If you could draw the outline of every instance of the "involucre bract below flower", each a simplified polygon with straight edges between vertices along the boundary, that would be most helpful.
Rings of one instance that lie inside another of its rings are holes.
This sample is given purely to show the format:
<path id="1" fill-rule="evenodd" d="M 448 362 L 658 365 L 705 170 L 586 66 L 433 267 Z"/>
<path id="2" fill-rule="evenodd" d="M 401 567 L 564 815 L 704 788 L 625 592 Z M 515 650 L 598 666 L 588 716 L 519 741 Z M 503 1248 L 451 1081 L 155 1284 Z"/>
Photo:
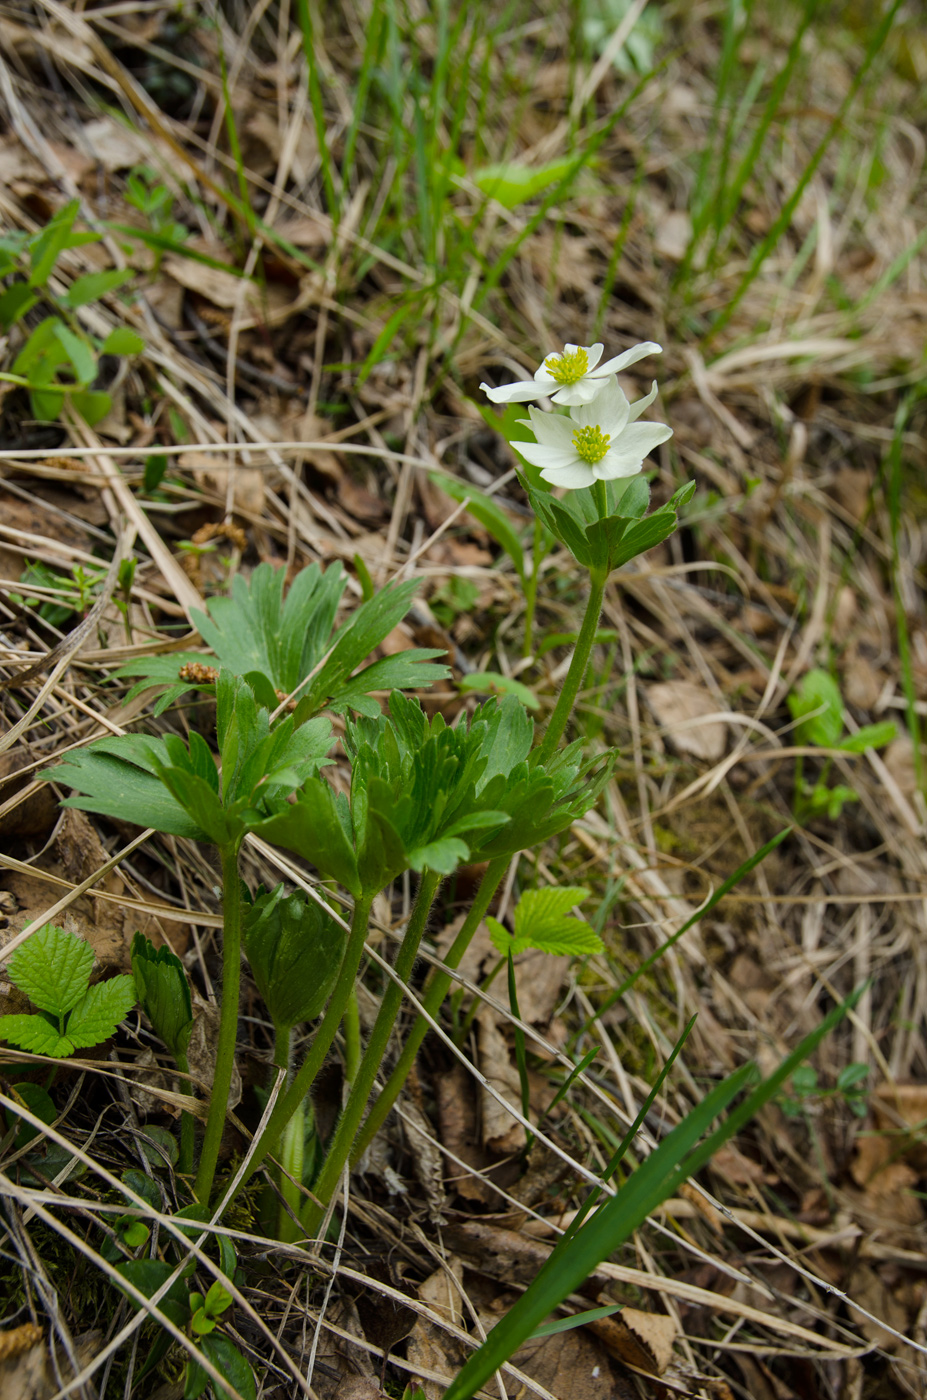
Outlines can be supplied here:
<path id="1" fill-rule="evenodd" d="M 631 404 L 613 377 L 591 403 L 572 408 L 569 416 L 542 413 L 533 407 L 529 409 L 530 420 L 520 420 L 534 432 L 537 443 L 517 442 L 515 448 L 528 462 L 539 468 L 544 479 L 552 485 L 572 489 L 589 487 L 597 480 L 613 480 L 632 476 L 641 470 L 644 459 L 652 449 L 672 436 L 672 429 L 662 423 L 637 423 L 641 414 L 655 399 L 658 390 L 655 380 L 649 394 Z"/>
<path id="2" fill-rule="evenodd" d="M 562 352 L 546 356 L 530 381 L 520 381 L 494 388 L 484 383 L 480 386 L 493 403 L 527 402 L 549 397 L 553 402 L 568 406 L 574 406 L 589 403 L 601 393 L 609 379 L 648 355 L 662 352 L 662 346 L 653 342 L 644 342 L 603 363 L 599 363 L 604 347 L 601 342 L 585 347 L 567 343 Z"/>

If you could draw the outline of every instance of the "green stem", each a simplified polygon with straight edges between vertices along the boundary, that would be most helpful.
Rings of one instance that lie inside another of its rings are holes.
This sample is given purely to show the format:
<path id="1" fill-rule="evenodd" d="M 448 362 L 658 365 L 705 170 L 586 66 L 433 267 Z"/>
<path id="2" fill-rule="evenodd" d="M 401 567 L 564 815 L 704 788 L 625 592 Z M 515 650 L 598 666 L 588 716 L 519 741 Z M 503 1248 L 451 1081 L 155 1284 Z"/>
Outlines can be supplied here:
<path id="1" fill-rule="evenodd" d="M 314 1237 L 324 1216 L 325 1209 L 338 1186 L 383 1059 L 402 1000 L 402 986 L 391 978 L 387 984 L 368 1044 L 319 1176 L 313 1188 L 318 1203 L 309 1200 L 301 1217 L 308 1238 Z M 395 975 L 405 983 L 410 978 L 427 921 L 440 881 L 440 876 L 427 869 L 422 875 L 412 913 L 394 965 Z"/>
<path id="2" fill-rule="evenodd" d="M 373 895 L 358 897 L 355 903 L 350 935 L 338 979 L 324 1016 L 317 1030 L 309 1053 L 287 1089 L 281 1096 L 257 1145 L 248 1171 L 239 1186 L 244 1185 L 256 1171 L 267 1154 L 278 1142 L 288 1122 L 307 1096 L 338 1030 L 353 991 L 359 966 L 362 958 Z"/>
<path id="3" fill-rule="evenodd" d="M 193 1168 L 195 1137 L 195 1123 L 193 1115 L 186 1110 L 182 1110 L 180 1121 L 180 1146 L 178 1162 L 178 1174 L 188 1176 L 192 1174 Z M 179 1071 L 189 1077 L 190 1071 L 187 1056 L 183 1053 L 178 1053 L 175 1058 Z M 188 1077 L 186 1091 L 190 1092 L 192 1087 L 191 1083 Z"/>
<path id="4" fill-rule="evenodd" d="M 221 1139 L 226 1121 L 229 1093 L 234 1065 L 239 1004 L 242 920 L 243 915 L 241 885 L 238 869 L 238 842 L 220 847 L 223 893 L 223 960 L 221 1010 L 215 1070 L 206 1129 L 194 1188 L 197 1199 L 202 1203 L 208 1203 L 211 1194 Z"/>
<path id="5" fill-rule="evenodd" d="M 382 1092 L 370 1111 L 355 1141 L 351 1156 L 351 1165 L 355 1165 L 387 1117 L 406 1080 L 413 1065 L 419 1048 L 430 1026 L 426 1015 L 420 1015 L 413 1026 L 405 1046 Z M 509 864 L 509 856 L 491 860 L 484 874 L 473 905 L 444 960 L 447 967 L 457 968 L 477 928 L 484 917 Z M 436 970 L 427 987 L 422 1002 L 427 1017 L 436 1018 L 452 980 L 448 973 Z"/>
<path id="6" fill-rule="evenodd" d="M 361 1057 L 361 1036 L 359 1011 L 355 984 L 351 991 L 343 1019 L 345 1043 L 345 1076 L 348 1084 L 353 1085 L 356 1079 Z"/>
<path id="7" fill-rule="evenodd" d="M 527 659 L 533 652 L 533 629 L 541 558 L 542 532 L 543 528 L 539 519 L 535 516 L 532 555 L 532 570 L 531 575 L 523 579 L 523 585 L 525 597 L 525 629 L 522 650 L 522 657 Z"/>
<path id="8" fill-rule="evenodd" d="M 607 574 L 590 570 L 590 592 L 581 628 L 567 675 L 540 747 L 538 761 L 542 764 L 551 758 L 565 729 L 587 670 L 590 655 L 598 627 L 604 596 Z"/>

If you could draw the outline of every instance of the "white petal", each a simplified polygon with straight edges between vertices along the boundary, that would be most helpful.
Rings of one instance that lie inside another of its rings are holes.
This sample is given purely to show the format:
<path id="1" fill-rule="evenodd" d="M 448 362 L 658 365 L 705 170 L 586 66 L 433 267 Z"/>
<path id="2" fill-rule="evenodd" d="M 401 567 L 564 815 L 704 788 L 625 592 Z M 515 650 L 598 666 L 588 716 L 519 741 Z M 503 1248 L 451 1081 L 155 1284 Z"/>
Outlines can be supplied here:
<path id="1" fill-rule="evenodd" d="M 550 395 L 553 401 L 568 406 L 572 406 L 589 403 L 596 398 L 602 387 L 601 382 L 591 379 L 587 376 L 583 379 L 579 380 L 572 384 L 560 386 L 556 392 Z"/>
<path id="2" fill-rule="evenodd" d="M 494 388 L 484 383 L 479 386 L 493 403 L 524 402 L 538 398 L 546 391 L 541 389 L 534 381 L 520 381 Z"/>
<path id="3" fill-rule="evenodd" d="M 577 461 L 570 465 L 559 468 L 554 467 L 543 469 L 541 473 L 542 477 L 552 485 L 569 489 L 580 489 L 592 485 L 595 479 L 591 470 L 586 464 Z"/>
<path id="4" fill-rule="evenodd" d="M 577 462 L 575 450 L 571 447 L 567 449 L 545 444 L 511 443 L 515 450 L 531 464 L 542 469 L 559 469 L 571 466 Z"/>
<path id="5" fill-rule="evenodd" d="M 658 392 L 658 388 L 656 380 L 654 379 L 650 393 L 630 405 L 629 422 L 634 422 L 639 418 L 642 412 L 654 402 Z"/>
<path id="6" fill-rule="evenodd" d="M 604 343 L 597 343 L 589 347 L 586 347 L 588 359 L 588 364 L 587 373 L 591 373 L 599 363 L 604 347 Z"/>
<path id="7" fill-rule="evenodd" d="M 643 458 L 638 459 L 635 455 L 610 449 L 602 459 L 592 467 L 595 479 L 600 480 L 613 480 L 632 476 L 640 472 L 643 465 Z"/>
<path id="8" fill-rule="evenodd" d="M 603 386 L 595 397 L 590 403 L 581 405 L 571 410 L 571 418 L 579 427 L 598 427 L 612 438 L 619 436 L 627 425 L 630 406 L 626 397 L 618 385 L 616 380 L 613 376 Z"/>
<path id="9" fill-rule="evenodd" d="M 616 374 L 650 354 L 662 353 L 662 347 L 654 342 L 644 342 L 629 349 L 618 356 L 613 358 L 598 366 L 595 371 L 595 377 L 601 377 L 608 374 Z"/>
<path id="10" fill-rule="evenodd" d="M 565 448 L 572 445 L 573 427 L 572 420 L 558 414 L 545 414 L 531 406 L 529 410 L 529 420 L 517 420 L 523 425 L 531 429 L 539 443 L 552 446 Z"/>
<path id="11" fill-rule="evenodd" d="M 559 381 L 554 378 L 546 368 L 547 360 L 551 358 L 559 358 L 559 352 L 550 352 L 552 353 L 544 358 L 538 368 L 534 373 L 534 378 L 537 383 L 545 385 L 545 393 L 550 393 L 553 388 L 559 386 Z"/>

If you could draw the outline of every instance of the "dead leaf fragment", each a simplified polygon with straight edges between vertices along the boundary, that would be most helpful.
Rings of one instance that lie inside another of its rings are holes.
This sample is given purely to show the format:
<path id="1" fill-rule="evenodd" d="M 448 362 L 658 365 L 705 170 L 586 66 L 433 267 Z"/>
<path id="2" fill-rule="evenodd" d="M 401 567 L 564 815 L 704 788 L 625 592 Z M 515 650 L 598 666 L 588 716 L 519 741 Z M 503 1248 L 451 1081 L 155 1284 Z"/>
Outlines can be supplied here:
<path id="1" fill-rule="evenodd" d="M 420 1367 L 423 1373 L 434 1372 L 452 1378 L 462 1366 L 466 1358 L 464 1349 L 460 1342 L 436 1322 L 418 1315 L 406 1347 L 407 1359 L 413 1367 Z M 427 1278 L 419 1289 L 419 1300 L 426 1305 L 442 1320 L 459 1327 L 463 1325 L 462 1296 L 463 1264 L 458 1260 L 452 1258 L 446 1268 L 440 1268 Z M 444 1388 L 439 1383 L 413 1373 L 412 1381 L 419 1384 L 424 1392 L 427 1400 L 439 1400 Z"/>
<path id="2" fill-rule="evenodd" d="M 692 223 L 689 215 L 684 209 L 670 212 L 658 220 L 655 238 L 656 251 L 661 255 L 676 261 L 681 261 L 685 256 L 692 238 Z"/>
<path id="3" fill-rule="evenodd" d="M 264 507 L 264 473 L 258 469 L 235 466 L 228 457 L 202 452 L 182 453 L 178 460 L 178 465 L 185 470 L 191 470 L 198 485 L 217 494 L 224 500 L 227 492 L 230 476 L 234 475 L 234 507 L 245 514 L 260 518 Z"/>
<path id="4" fill-rule="evenodd" d="M 661 683 L 649 687 L 646 692 L 646 698 L 659 724 L 668 731 L 666 736 L 678 751 L 709 762 L 716 762 L 724 755 L 727 739 L 727 726 L 723 720 L 714 719 L 706 722 L 703 717 L 718 714 L 718 704 L 706 690 L 693 682 L 679 680 Z"/>
<path id="5" fill-rule="evenodd" d="M 487 1081 L 502 1097 L 515 1104 L 520 1103 L 520 1081 L 507 1042 L 498 1027 L 495 1014 L 491 1008 L 484 1008 L 477 1018 L 480 1067 Z M 503 1156 L 520 1151 L 526 1143 L 525 1128 L 495 1097 L 484 1089 L 482 1096 L 482 1144 L 491 1152 Z"/>
<path id="6" fill-rule="evenodd" d="M 243 294 L 243 308 L 252 315 L 259 310 L 260 303 L 259 290 L 255 284 L 232 273 L 181 257 L 167 257 L 162 264 L 162 271 L 187 290 L 197 293 L 215 306 L 231 310 L 237 306 Z"/>
<path id="7" fill-rule="evenodd" d="M 611 1352 L 621 1360 L 652 1375 L 662 1375 L 670 1364 L 677 1330 L 674 1320 L 665 1314 L 644 1312 L 630 1307 L 625 1307 L 611 1318 L 602 1318 L 588 1324 L 589 1328 L 603 1341 Z"/>
<path id="8" fill-rule="evenodd" d="M 617 1375 L 610 1364 L 606 1348 L 584 1329 L 574 1329 L 526 1343 L 512 1358 L 514 1364 L 560 1400 L 623 1400 L 633 1394 L 622 1378 Z"/>

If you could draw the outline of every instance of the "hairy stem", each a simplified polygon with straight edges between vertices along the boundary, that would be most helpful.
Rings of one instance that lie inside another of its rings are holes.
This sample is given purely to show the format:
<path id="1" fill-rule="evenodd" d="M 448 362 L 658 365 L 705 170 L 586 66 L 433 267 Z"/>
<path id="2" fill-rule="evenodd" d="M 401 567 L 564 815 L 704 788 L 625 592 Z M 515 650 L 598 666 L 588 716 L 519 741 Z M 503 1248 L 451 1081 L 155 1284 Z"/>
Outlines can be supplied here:
<path id="1" fill-rule="evenodd" d="M 356 989 L 356 985 L 351 991 L 345 1011 L 343 1023 L 345 1046 L 345 1076 L 348 1084 L 353 1085 L 357 1076 L 361 1055 L 361 1041 L 360 1020 Z"/>
<path id="2" fill-rule="evenodd" d="M 364 947 L 372 899 L 373 895 L 358 897 L 355 903 L 350 935 L 338 979 L 324 1016 L 315 1034 L 310 1052 L 278 1102 L 258 1143 L 247 1173 L 242 1180 L 242 1187 L 258 1168 L 266 1155 L 278 1142 L 287 1124 L 303 1102 L 319 1071 L 338 1030 L 353 991 Z"/>
<path id="3" fill-rule="evenodd" d="M 574 707 L 576 698 L 585 676 L 601 613 L 607 575 L 603 572 L 590 571 L 590 592 L 581 628 L 567 675 L 540 747 L 539 760 L 542 764 L 551 758 L 557 747 Z"/>
<path id="4" fill-rule="evenodd" d="M 402 987 L 390 978 L 387 984 L 369 1041 L 314 1189 L 315 1201 L 308 1201 L 301 1219 L 310 1239 L 318 1229 L 332 1195 L 337 1188 L 384 1056 L 402 999 Z M 405 983 L 411 976 L 419 946 L 441 877 L 427 869 L 422 876 L 408 926 L 395 961 L 395 974 Z"/>
<path id="5" fill-rule="evenodd" d="M 238 842 L 220 847 L 223 895 L 223 961 L 221 1010 L 215 1072 L 206 1127 L 194 1189 L 198 1201 L 207 1204 L 211 1194 L 221 1139 L 226 1119 L 229 1091 L 234 1067 L 239 1001 L 242 922 L 243 911 L 240 879 L 238 869 Z"/>
<path id="6" fill-rule="evenodd" d="M 421 1014 L 414 1024 L 402 1053 L 381 1094 L 374 1105 L 356 1138 L 351 1154 L 351 1165 L 355 1165 L 388 1115 L 410 1072 L 420 1046 L 429 1028 L 429 1021 Z M 449 968 L 456 968 L 486 912 L 509 864 L 509 857 L 500 857 L 490 862 L 483 877 L 473 905 L 444 961 Z M 429 983 L 422 1001 L 424 1011 L 433 1019 L 437 1016 L 452 980 L 449 974 L 436 970 Z"/>

